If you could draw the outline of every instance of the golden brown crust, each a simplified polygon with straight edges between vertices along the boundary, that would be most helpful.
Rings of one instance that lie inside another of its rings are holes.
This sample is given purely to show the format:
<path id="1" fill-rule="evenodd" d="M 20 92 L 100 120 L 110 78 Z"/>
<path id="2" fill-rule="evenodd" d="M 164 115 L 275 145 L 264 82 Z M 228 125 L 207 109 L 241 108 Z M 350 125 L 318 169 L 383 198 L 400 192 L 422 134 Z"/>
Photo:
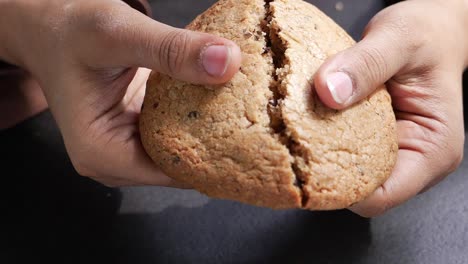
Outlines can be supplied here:
<path id="1" fill-rule="evenodd" d="M 396 158 L 395 119 L 388 94 L 383 87 L 367 100 L 348 110 L 341 112 L 332 111 L 323 106 L 313 93 L 310 83 L 315 72 L 327 57 L 352 45 L 354 41 L 332 21 L 311 5 L 299 0 L 277 0 L 270 4 L 273 17 L 271 26 L 286 43 L 287 49 L 285 55 L 288 66 L 277 71 L 283 96 L 279 109 L 281 117 L 286 126 L 285 134 L 290 139 L 286 142 L 271 125 L 268 105 L 274 96 L 270 88 L 274 80 L 274 68 L 271 54 L 267 52 L 264 29 L 260 26 L 266 17 L 265 0 L 222 0 L 192 22 L 187 29 L 215 34 L 232 40 L 240 46 L 243 53 L 242 69 L 230 82 L 215 89 L 181 82 L 166 76 L 153 73 L 150 78 L 140 121 L 141 138 L 147 152 L 166 174 L 212 197 L 236 200 L 255 205 L 276 208 L 301 208 L 304 201 L 307 209 L 334 209 L 343 208 L 366 197 L 388 177 Z M 296 177 L 300 177 L 304 184 L 300 189 Z"/>
<path id="2" fill-rule="evenodd" d="M 326 58 L 353 45 L 353 39 L 329 18 L 315 7 L 300 0 L 275 0 L 271 5 L 273 31 L 277 32 L 286 47 L 285 59 L 287 63 L 286 68 L 278 70 L 282 82 L 280 90 L 286 95 L 281 105 L 282 116 L 287 128 L 286 133 L 295 142 L 296 161 L 300 176 L 304 182 L 303 188 L 306 196 L 305 207 L 311 209 L 331 209 L 347 207 L 369 195 L 387 179 L 395 163 L 397 148 L 395 126 L 395 118 L 391 105 L 390 97 L 383 86 L 366 100 L 345 111 L 338 112 L 325 107 L 311 88 L 314 75 Z"/>
<path id="3" fill-rule="evenodd" d="M 150 79 L 141 119 L 141 130 L 144 146 L 150 155 L 169 176 L 191 185 L 196 189 L 210 196 L 236 200 L 257 205 L 278 208 L 286 208 L 301 207 L 301 191 L 294 185 L 295 176 L 291 168 L 291 158 L 286 147 L 281 144 L 271 132 L 267 110 L 268 102 L 272 95 L 269 86 L 273 70 L 272 59 L 268 54 L 262 55 L 266 43 L 260 25 L 265 16 L 264 0 L 246 0 L 238 1 L 226 0 L 218 3 L 191 23 L 188 28 L 218 35 L 235 41 L 243 51 L 242 70 L 228 83 L 215 89 L 208 89 L 174 80 L 169 77 L 155 75 Z"/>

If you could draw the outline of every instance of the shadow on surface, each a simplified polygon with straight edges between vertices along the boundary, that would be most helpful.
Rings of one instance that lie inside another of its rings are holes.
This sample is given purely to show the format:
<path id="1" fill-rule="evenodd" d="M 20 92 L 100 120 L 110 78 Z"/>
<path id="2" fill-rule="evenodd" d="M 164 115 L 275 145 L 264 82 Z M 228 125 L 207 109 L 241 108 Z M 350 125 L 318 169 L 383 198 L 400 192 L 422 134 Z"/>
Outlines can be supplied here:
<path id="1" fill-rule="evenodd" d="M 70 162 L 50 113 L 46 112 L 12 129 L 0 132 L 0 150 L 2 170 L 2 213 L 0 263 L 38 263 L 42 262 L 79 263 L 302 263 L 359 263 L 361 258 L 366 256 L 371 242 L 370 224 L 368 220 L 360 218 L 346 211 L 329 212 L 277 211 L 252 207 L 228 201 L 211 200 L 207 205 L 194 208 L 170 207 L 159 213 L 118 214 L 122 196 L 118 190 L 107 188 L 77 175 Z M 206 1 L 195 8 L 186 8 L 186 4 L 195 1 L 155 1 L 154 10 L 157 16 L 165 16 L 164 21 L 177 26 L 184 26 L 198 13 L 214 1 Z M 364 16 L 352 27 L 356 32 L 368 17 Z M 468 75 L 464 79 L 468 84 Z M 465 93 L 465 103 L 468 97 Z"/>
<path id="2" fill-rule="evenodd" d="M 115 215 L 120 205 L 121 196 L 119 192 L 105 187 L 77 174 L 70 163 L 57 128 L 49 112 L 45 112 L 34 118 L 25 122 L 14 128 L 0 132 L 0 163 L 2 167 L 2 201 L 6 205 L 2 212 L 1 241 L 6 246 L 1 249 L 7 251 L 0 256 L 0 263 L 26 263 L 26 259 L 39 260 L 43 255 L 46 259 L 55 258 L 63 259 L 66 264 L 70 256 L 66 252 L 73 252 L 87 255 L 91 249 L 90 245 L 102 245 L 107 229 L 108 224 Z M 1 261 L 5 257 L 9 261 Z"/>
<path id="3" fill-rule="evenodd" d="M 77 175 L 69 160 L 57 129 L 48 111 L 12 129 L 0 132 L 1 162 L 3 169 L 3 200 L 5 204 L 2 231 L 3 254 L 0 258 L 1 263 L 24 263 L 43 261 L 59 261 L 63 263 L 156 263 L 303 263 L 312 261 L 316 263 L 350 263 L 365 253 L 370 241 L 369 222 L 346 211 L 320 213 L 300 211 L 277 211 L 249 206 L 229 201 L 212 200 L 204 206 L 195 208 L 171 207 L 159 213 L 119 215 L 118 211 L 121 201 L 121 192 L 107 188 Z"/>
<path id="4" fill-rule="evenodd" d="M 113 241 L 118 241 L 118 248 L 125 249 L 120 263 L 131 261 L 135 263 L 157 262 L 168 263 L 328 263 L 355 263 L 366 251 L 370 243 L 369 222 L 346 211 L 322 213 L 291 211 L 275 211 L 247 206 L 232 202 L 222 201 L 213 201 L 202 207 L 189 209 L 176 207 L 167 209 L 159 214 L 147 215 L 122 215 L 116 222 L 119 232 L 114 232 Z M 139 227 L 136 229 L 128 229 L 128 227 Z"/>

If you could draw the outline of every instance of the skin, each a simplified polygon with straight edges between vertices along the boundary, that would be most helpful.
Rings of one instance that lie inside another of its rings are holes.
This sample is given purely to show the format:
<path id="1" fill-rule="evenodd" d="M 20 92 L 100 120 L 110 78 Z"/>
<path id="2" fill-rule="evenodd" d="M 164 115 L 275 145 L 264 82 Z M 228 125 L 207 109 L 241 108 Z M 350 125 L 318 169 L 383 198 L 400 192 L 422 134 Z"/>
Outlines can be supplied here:
<path id="1" fill-rule="evenodd" d="M 82 0 L 78 1 L 56 0 L 0 0 L 0 59 L 19 66 L 27 71 L 36 79 L 43 91 L 49 107 L 61 131 L 68 153 L 78 173 L 110 186 L 146 185 L 179 186 L 158 169 L 144 151 L 139 138 L 137 122 L 144 96 L 146 80 L 151 69 L 190 82 L 204 84 L 216 84 L 228 81 L 239 70 L 241 59 L 240 49 L 231 41 L 210 35 L 174 28 L 160 23 L 146 16 L 119 0 Z M 211 46 L 216 46 L 209 56 L 204 56 Z M 219 50 L 225 47 L 230 51 L 223 55 Z M 18 30 L 10 30 L 13 24 Z"/>
<path id="2" fill-rule="evenodd" d="M 349 209 L 363 216 L 370 217 L 377 216 L 401 204 L 438 183 L 457 168 L 463 159 L 464 133 L 462 90 L 462 74 L 467 65 L 468 53 L 467 19 L 468 5 L 466 1 L 413 0 L 399 3 L 384 10 L 374 17 L 367 27 L 362 40 L 355 46 L 332 57 L 323 65 L 315 77 L 315 87 L 322 101 L 331 108 L 344 109 L 350 106 L 371 94 L 375 89 L 385 83 L 392 97 L 394 109 L 396 113 L 399 148 L 397 164 L 389 179 L 368 198 Z M 342 97 L 334 98 L 330 90 L 329 78 L 334 78 L 336 72 L 341 72 L 335 80 L 335 89 L 342 93 Z M 348 75 L 351 82 L 348 86 L 342 73 Z"/>
<path id="3" fill-rule="evenodd" d="M 110 186 L 147 185 L 178 186 L 157 168 L 143 150 L 138 136 L 137 121 L 144 94 L 149 68 L 189 82 L 204 84 L 214 84 L 226 82 L 239 70 L 241 55 L 239 48 L 231 41 L 209 35 L 177 29 L 158 23 L 117 0 L 82 0 L 78 1 L 56 0 L 0 0 L 0 59 L 20 66 L 30 74 L 26 79 L 40 86 L 62 133 L 70 157 L 78 173 Z M 391 94 L 398 121 L 399 154 L 397 164 L 391 177 L 372 196 L 349 209 L 363 216 L 370 217 L 379 215 L 438 183 L 459 166 L 463 156 L 464 132 L 461 76 L 468 62 L 468 38 L 466 34 L 468 2 L 460 0 L 412 0 L 395 5 L 382 11 L 369 24 L 361 41 L 355 46 L 329 59 L 315 76 L 315 88 L 323 102 L 331 108 L 345 109 L 371 94 L 376 87 L 386 84 Z M 212 44 L 228 47 L 229 52 L 221 54 L 218 47 L 211 56 L 209 67 L 205 67 L 203 55 Z M 43 109 L 44 101 L 33 109 Z"/>

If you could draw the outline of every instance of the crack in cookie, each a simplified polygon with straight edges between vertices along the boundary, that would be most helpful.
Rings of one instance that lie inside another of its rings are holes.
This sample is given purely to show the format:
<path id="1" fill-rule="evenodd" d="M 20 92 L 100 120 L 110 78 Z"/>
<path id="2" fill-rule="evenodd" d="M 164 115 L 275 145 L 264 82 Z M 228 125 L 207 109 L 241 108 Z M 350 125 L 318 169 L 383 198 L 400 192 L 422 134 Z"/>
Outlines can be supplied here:
<path id="1" fill-rule="evenodd" d="M 274 70 L 272 73 L 272 80 L 269 88 L 272 92 L 273 95 L 268 104 L 268 113 L 270 117 L 270 126 L 275 134 L 278 136 L 278 139 L 288 150 L 293 159 L 291 163 L 291 168 L 295 176 L 295 185 L 299 188 L 301 195 L 301 203 L 303 207 L 307 204 L 308 198 L 303 189 L 306 177 L 302 172 L 298 164 L 297 157 L 303 157 L 299 146 L 291 136 L 286 134 L 286 126 L 282 117 L 281 111 L 282 101 L 287 97 L 281 90 L 281 78 L 278 73 L 281 70 L 288 67 L 288 61 L 285 54 L 287 48 L 284 42 L 279 35 L 279 29 L 272 26 L 272 20 L 275 18 L 269 4 L 275 0 L 265 0 L 265 18 L 262 22 L 261 27 L 265 34 L 266 47 L 264 50 L 270 54 L 273 60 Z"/>

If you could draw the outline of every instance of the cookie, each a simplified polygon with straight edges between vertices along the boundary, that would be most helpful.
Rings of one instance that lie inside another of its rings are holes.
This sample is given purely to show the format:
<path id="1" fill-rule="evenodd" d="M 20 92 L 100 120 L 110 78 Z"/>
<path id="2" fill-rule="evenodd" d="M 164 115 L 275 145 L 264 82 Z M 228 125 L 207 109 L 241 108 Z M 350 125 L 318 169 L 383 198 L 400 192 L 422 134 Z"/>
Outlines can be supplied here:
<path id="1" fill-rule="evenodd" d="M 323 105 L 314 91 L 313 80 L 314 74 L 327 58 L 355 44 L 354 40 L 341 28 L 317 8 L 302 0 L 221 0 L 194 20 L 187 29 L 214 34 L 234 41 L 240 46 L 243 56 L 241 69 L 229 83 L 216 86 L 204 86 L 191 84 L 154 72 L 150 75 L 140 120 L 141 140 L 146 151 L 156 164 L 169 176 L 211 197 L 234 200 L 253 205 L 278 209 L 300 208 L 314 210 L 329 210 L 345 208 L 366 198 L 388 178 L 395 163 L 397 154 L 396 123 L 390 96 L 384 87 L 379 87 L 372 95 L 349 109 L 338 111 L 327 108 Z"/>

